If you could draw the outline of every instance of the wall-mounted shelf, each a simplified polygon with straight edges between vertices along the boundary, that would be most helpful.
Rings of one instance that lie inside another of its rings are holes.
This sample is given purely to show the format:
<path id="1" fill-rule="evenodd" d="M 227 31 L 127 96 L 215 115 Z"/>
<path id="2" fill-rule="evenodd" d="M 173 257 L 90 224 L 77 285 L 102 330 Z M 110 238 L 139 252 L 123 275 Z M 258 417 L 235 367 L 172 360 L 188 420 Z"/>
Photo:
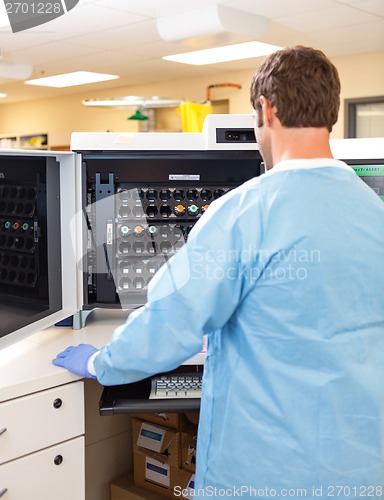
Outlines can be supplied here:
<path id="1" fill-rule="evenodd" d="M 19 141 L 21 149 L 41 149 L 46 150 L 48 147 L 48 134 L 33 134 L 31 135 L 23 135 L 19 137 Z"/>
<path id="2" fill-rule="evenodd" d="M 70 138 L 70 133 L 62 132 L 53 132 L 51 133 L 42 133 L 18 135 L 12 134 L 5 135 L 0 135 L 0 148 L 4 149 L 47 150 L 69 150 Z"/>
<path id="3" fill-rule="evenodd" d="M 17 136 L 4 136 L 0 137 L 0 148 L 5 149 L 9 149 L 18 148 L 18 144 L 19 144 Z"/>

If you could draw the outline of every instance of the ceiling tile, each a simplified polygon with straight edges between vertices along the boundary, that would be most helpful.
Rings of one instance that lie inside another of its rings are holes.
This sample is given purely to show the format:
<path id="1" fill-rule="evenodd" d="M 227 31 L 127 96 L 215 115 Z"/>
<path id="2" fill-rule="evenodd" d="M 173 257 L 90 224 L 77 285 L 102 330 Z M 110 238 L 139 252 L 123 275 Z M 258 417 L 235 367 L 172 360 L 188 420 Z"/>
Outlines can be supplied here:
<path id="1" fill-rule="evenodd" d="M 338 28 L 342 26 L 355 25 L 362 23 L 374 22 L 379 20 L 379 18 L 373 14 L 365 13 L 352 7 L 339 5 L 341 6 L 314 12 L 299 14 L 295 16 L 289 16 L 277 18 L 276 21 L 282 24 L 297 30 L 304 29 L 306 32 L 314 30 L 334 28 Z"/>
<path id="2" fill-rule="evenodd" d="M 380 16 L 384 18 L 384 1 L 382 0 L 359 0 L 352 6 L 354 7 L 373 14 Z M 384 37 L 384 32 L 383 35 Z"/>
<path id="3" fill-rule="evenodd" d="M 353 4 L 357 3 L 362 0 L 336 0 L 337 3 L 348 4 Z"/>
<path id="4" fill-rule="evenodd" d="M 45 42 L 46 40 L 55 39 L 55 32 L 48 29 L 51 23 L 48 23 L 39 27 L 39 29 L 35 28 L 30 29 L 16 33 L 13 33 L 10 26 L 0 28 L 0 47 L 5 51 L 19 50 L 23 48 L 30 48 L 34 46 L 38 46 Z M 42 27 L 46 25 L 46 29 Z"/>
<path id="5" fill-rule="evenodd" d="M 55 72 L 57 75 L 58 70 L 65 70 L 62 72 L 77 71 L 81 70 L 88 71 L 95 71 L 116 74 L 120 76 L 125 74 L 125 68 L 135 64 L 142 59 L 134 54 L 127 55 L 114 51 L 98 51 L 83 57 L 73 57 L 69 59 L 54 61 L 50 61 L 49 65 L 51 68 L 55 68 Z"/>
<path id="6" fill-rule="evenodd" d="M 75 52 L 74 47 L 62 42 L 52 42 L 48 44 L 43 44 L 18 50 L 12 52 L 10 59 L 11 61 L 21 63 L 27 61 L 29 63 L 34 65 L 39 64 L 43 64 L 67 59 L 72 60 L 73 56 L 89 56 L 94 53 L 99 53 L 96 49 L 85 47 L 77 47 Z"/>
<path id="7" fill-rule="evenodd" d="M 98 0 L 98 5 L 106 7 L 139 14 L 153 18 L 195 10 L 206 7 L 208 5 L 224 3 L 223 0 L 141 0 Z"/>
<path id="8" fill-rule="evenodd" d="M 67 40 L 67 42 L 73 45 L 91 47 L 108 50 L 117 49 L 115 50 L 129 49 L 135 46 L 161 40 L 156 28 L 156 22 L 153 20 L 148 20 L 146 21 L 141 21 L 127 26 L 117 27 L 110 29 L 99 31 L 86 35 L 73 37 Z"/>
<path id="9" fill-rule="evenodd" d="M 381 41 L 384 48 L 384 20 L 378 22 L 361 24 L 357 29 L 355 25 L 340 27 L 336 32 L 334 29 L 322 30 L 313 30 L 312 35 L 317 41 L 322 41 L 326 40 L 327 44 L 343 45 L 347 39 L 349 44 L 353 39 L 353 43 L 357 42 L 372 41 L 376 40 Z"/>
<path id="10" fill-rule="evenodd" d="M 43 31 L 48 28 L 51 33 L 57 35 L 54 37 L 63 39 L 70 38 L 74 36 L 80 36 L 89 33 L 121 26 L 126 26 L 146 19 L 144 16 L 110 9 L 96 5 L 90 4 L 77 6 L 66 14 L 49 22 L 41 27 Z M 40 28 L 34 28 L 33 31 L 38 32 Z"/>
<path id="11" fill-rule="evenodd" d="M 287 16 L 292 16 L 298 14 L 332 8 L 335 4 L 334 0 L 313 0 L 309 1 L 295 0 L 244 0 L 231 0 L 230 2 L 226 2 L 226 5 L 235 8 L 271 19 Z"/>

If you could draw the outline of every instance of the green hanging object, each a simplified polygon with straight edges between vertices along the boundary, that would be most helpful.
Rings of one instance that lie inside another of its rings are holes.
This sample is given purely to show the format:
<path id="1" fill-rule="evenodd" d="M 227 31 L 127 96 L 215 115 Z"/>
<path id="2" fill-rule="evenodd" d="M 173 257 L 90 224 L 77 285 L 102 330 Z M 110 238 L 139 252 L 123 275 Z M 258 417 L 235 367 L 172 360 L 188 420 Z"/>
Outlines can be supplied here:
<path id="1" fill-rule="evenodd" d="M 140 109 L 136 110 L 134 114 L 126 119 L 130 120 L 148 120 L 148 116 L 145 115 L 141 113 Z"/>

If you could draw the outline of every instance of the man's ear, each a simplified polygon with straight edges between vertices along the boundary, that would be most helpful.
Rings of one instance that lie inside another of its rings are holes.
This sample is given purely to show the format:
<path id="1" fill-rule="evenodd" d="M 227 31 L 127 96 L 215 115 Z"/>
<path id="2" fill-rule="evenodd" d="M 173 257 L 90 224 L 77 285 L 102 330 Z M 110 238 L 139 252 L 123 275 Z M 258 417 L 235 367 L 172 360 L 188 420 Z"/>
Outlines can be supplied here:
<path id="1" fill-rule="evenodd" d="M 262 95 L 259 98 L 263 120 L 264 125 L 270 127 L 273 121 L 274 114 L 273 107 L 271 103 L 266 97 Z"/>

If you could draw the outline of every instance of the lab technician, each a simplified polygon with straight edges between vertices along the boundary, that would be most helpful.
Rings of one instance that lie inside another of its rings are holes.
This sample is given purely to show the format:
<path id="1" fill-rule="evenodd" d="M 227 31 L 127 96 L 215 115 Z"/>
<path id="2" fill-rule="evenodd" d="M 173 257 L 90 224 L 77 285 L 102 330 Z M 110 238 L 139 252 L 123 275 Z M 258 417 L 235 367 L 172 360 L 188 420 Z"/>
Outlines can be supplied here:
<path id="1" fill-rule="evenodd" d="M 299 46 L 274 52 L 260 65 L 251 82 L 251 102 L 255 110 L 255 134 L 268 171 L 235 189 L 213 203 L 191 232 L 186 245 L 150 281 L 147 305 L 131 313 L 124 325 L 116 329 L 110 342 L 99 351 L 88 345 L 67 348 L 53 362 L 83 376 L 95 376 L 102 385 L 130 383 L 159 372 L 170 371 L 201 350 L 203 335 L 208 333 L 208 351 L 205 365 L 198 437 L 195 496 L 218 496 L 314 498 L 384 498 L 384 204 L 376 194 L 356 176 L 352 168 L 332 157 L 328 136 L 338 116 L 340 87 L 337 70 L 321 51 Z"/>

